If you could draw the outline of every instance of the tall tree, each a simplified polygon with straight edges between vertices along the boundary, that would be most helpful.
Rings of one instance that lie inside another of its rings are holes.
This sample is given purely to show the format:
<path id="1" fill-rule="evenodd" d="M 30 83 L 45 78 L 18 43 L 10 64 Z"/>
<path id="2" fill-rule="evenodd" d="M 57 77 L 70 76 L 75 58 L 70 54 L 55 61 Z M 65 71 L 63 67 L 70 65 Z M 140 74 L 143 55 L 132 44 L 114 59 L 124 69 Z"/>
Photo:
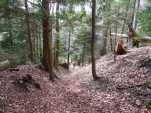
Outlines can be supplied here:
<path id="1" fill-rule="evenodd" d="M 55 59 L 55 65 L 57 66 L 59 62 L 59 52 L 60 38 L 60 31 L 59 26 L 60 28 L 59 23 L 59 1 L 57 1 L 56 12 L 56 31 L 57 35 L 56 40 L 56 45 L 55 43 L 56 47 L 55 56 L 56 54 Z"/>
<path id="2" fill-rule="evenodd" d="M 92 67 L 92 71 L 93 79 L 96 80 L 99 78 L 96 73 L 96 68 L 95 55 L 94 48 L 95 44 L 95 40 L 96 28 L 95 26 L 96 22 L 96 0 L 92 0 L 92 31 L 91 44 L 91 57 Z"/>
<path id="3" fill-rule="evenodd" d="M 125 30 L 125 26 L 127 22 L 128 18 L 127 20 L 128 16 L 128 13 L 130 5 L 130 0 L 128 0 L 128 4 L 127 2 L 126 7 L 125 15 L 122 27 L 122 29 L 121 33 L 123 34 Z"/>
<path id="4" fill-rule="evenodd" d="M 49 11 L 49 0 L 42 0 L 43 12 L 43 21 L 42 19 L 43 25 L 43 64 L 45 67 L 49 72 L 49 79 L 52 80 L 54 79 L 53 66 L 53 62 L 52 47 L 52 35 L 50 35 L 50 30 L 52 33 L 52 28 L 50 28 L 49 17 L 50 16 L 49 13 L 50 9 Z"/>
<path id="5" fill-rule="evenodd" d="M 33 52 L 32 41 L 31 36 L 30 25 L 29 12 L 27 0 L 25 0 L 24 5 L 25 3 L 25 7 L 26 13 L 25 12 L 26 16 L 25 14 L 25 19 L 27 26 L 27 42 L 29 54 L 28 55 L 30 61 L 33 62 Z"/>
<path id="6" fill-rule="evenodd" d="M 132 13 L 131 22 L 133 26 L 132 26 L 135 30 L 135 25 L 136 19 L 135 21 L 136 17 L 135 19 L 136 15 L 136 8 L 137 0 L 134 0 L 132 10 L 133 8 Z"/>
<path id="7" fill-rule="evenodd" d="M 135 4 L 135 11 L 134 15 L 133 26 L 135 30 L 137 27 L 137 13 L 139 10 L 140 4 L 140 0 L 137 0 Z"/>
<path id="8" fill-rule="evenodd" d="M 68 53 L 67 60 L 68 68 L 69 70 L 70 60 L 70 49 L 71 43 L 70 45 L 71 41 L 71 31 L 69 30 L 68 45 Z"/>

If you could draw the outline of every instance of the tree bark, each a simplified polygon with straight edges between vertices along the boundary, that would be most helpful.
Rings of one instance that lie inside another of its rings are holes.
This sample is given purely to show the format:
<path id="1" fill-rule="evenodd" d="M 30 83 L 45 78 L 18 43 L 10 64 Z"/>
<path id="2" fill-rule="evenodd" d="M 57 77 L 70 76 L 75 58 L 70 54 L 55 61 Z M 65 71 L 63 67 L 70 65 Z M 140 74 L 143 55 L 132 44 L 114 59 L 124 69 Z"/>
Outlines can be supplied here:
<path id="1" fill-rule="evenodd" d="M 56 13 L 56 30 L 57 34 L 56 41 L 56 52 L 55 56 L 56 54 L 55 59 L 55 65 L 58 66 L 59 60 L 59 52 L 60 46 L 59 48 L 60 40 L 60 36 L 59 32 L 60 34 L 59 23 L 59 2 L 57 2 Z"/>
<path id="2" fill-rule="evenodd" d="M 35 47 L 36 57 L 36 61 L 39 62 L 39 42 L 38 29 L 38 24 L 35 23 Z"/>
<path id="3" fill-rule="evenodd" d="M 125 30 L 125 25 L 127 22 L 128 11 L 130 6 L 130 0 L 129 0 L 126 8 L 125 18 L 123 22 L 122 30 L 121 34 L 123 34 Z"/>
<path id="4" fill-rule="evenodd" d="M 136 28 L 134 28 L 135 24 L 136 20 L 135 21 L 136 11 L 136 6 L 137 0 L 134 0 L 133 7 L 132 15 L 131 22 L 134 29 Z"/>
<path id="5" fill-rule="evenodd" d="M 116 35 L 115 34 L 114 41 L 114 62 L 116 62 L 116 51 L 117 39 L 117 35 Z M 115 33 L 117 34 L 117 23 L 116 23 L 115 27 L 114 30 L 115 28 Z"/>
<path id="6" fill-rule="evenodd" d="M 86 44 L 84 43 L 83 47 L 82 58 L 81 57 L 82 61 L 82 66 L 84 66 L 85 60 L 85 54 Z"/>
<path id="7" fill-rule="evenodd" d="M 52 33 L 52 28 L 50 28 L 49 19 L 49 4 L 48 0 L 42 0 L 43 12 L 43 21 L 42 19 L 43 25 L 43 64 L 45 67 L 49 72 L 49 78 L 50 80 L 54 80 L 53 66 L 53 62 L 52 49 L 52 35 L 50 35 L 50 30 Z"/>
<path id="8" fill-rule="evenodd" d="M 112 30 L 110 25 L 109 31 L 110 33 L 109 38 L 110 36 L 110 43 L 111 53 L 113 50 L 113 42 L 111 34 Z"/>
<path id="9" fill-rule="evenodd" d="M 38 25 L 36 23 L 36 50 L 38 61 L 40 57 L 38 56 L 40 56 L 39 53 L 40 47 L 39 49 L 39 44 L 40 40 L 39 42 L 38 29 Z"/>
<path id="10" fill-rule="evenodd" d="M 43 56 L 43 54 L 42 50 L 43 52 L 43 47 L 42 34 L 41 27 L 39 27 L 38 30 L 39 42 L 39 49 L 40 47 L 39 52 L 40 60 Z"/>
<path id="11" fill-rule="evenodd" d="M 117 39 L 117 35 L 115 35 L 114 40 L 114 44 L 115 42 L 114 47 L 114 62 L 116 62 L 116 51 Z M 119 33 L 118 32 L 118 22 L 115 23 L 115 29 L 114 27 L 115 31 L 115 34 Z M 116 17 L 120 16 L 119 15 L 119 13 L 120 5 L 117 9 L 117 13 Z"/>
<path id="12" fill-rule="evenodd" d="M 28 48 L 29 54 L 28 52 L 28 57 L 31 62 L 33 62 L 33 51 L 32 42 L 31 35 L 30 26 L 29 13 L 27 0 L 25 0 L 24 5 L 25 3 L 25 7 L 26 13 L 25 12 L 26 16 L 25 14 L 25 19 L 27 26 L 27 42 Z"/>
<path id="13" fill-rule="evenodd" d="M 96 29 L 95 31 L 96 27 L 95 29 L 96 19 L 95 21 L 96 17 L 95 19 L 96 13 L 96 0 L 92 0 L 92 32 L 91 45 L 91 55 L 92 69 L 92 75 L 94 80 L 97 80 L 98 78 L 97 74 L 96 73 L 96 68 L 95 55 L 94 49 L 95 43 L 95 37 Z"/>
<path id="14" fill-rule="evenodd" d="M 137 25 L 137 13 L 139 9 L 140 5 L 140 0 L 137 0 L 135 4 L 136 5 L 135 7 L 134 18 L 133 23 L 133 27 L 136 31 Z"/>
<path id="15" fill-rule="evenodd" d="M 106 54 L 107 53 L 107 49 L 106 48 L 107 44 L 108 32 L 110 25 L 109 21 L 107 24 L 106 30 L 105 28 L 103 35 L 104 37 L 103 42 L 103 46 L 100 53 L 101 56 Z"/>
<path id="16" fill-rule="evenodd" d="M 36 29 L 35 24 L 37 23 L 33 22 L 31 24 L 32 27 L 31 32 L 31 36 L 33 40 L 32 42 L 33 50 L 33 55 L 34 59 L 33 59 L 36 64 L 37 53 L 36 55 Z"/>
<path id="17" fill-rule="evenodd" d="M 67 60 L 68 68 L 69 70 L 70 60 L 70 43 L 71 35 L 71 31 L 69 30 L 68 45 L 68 55 Z"/>

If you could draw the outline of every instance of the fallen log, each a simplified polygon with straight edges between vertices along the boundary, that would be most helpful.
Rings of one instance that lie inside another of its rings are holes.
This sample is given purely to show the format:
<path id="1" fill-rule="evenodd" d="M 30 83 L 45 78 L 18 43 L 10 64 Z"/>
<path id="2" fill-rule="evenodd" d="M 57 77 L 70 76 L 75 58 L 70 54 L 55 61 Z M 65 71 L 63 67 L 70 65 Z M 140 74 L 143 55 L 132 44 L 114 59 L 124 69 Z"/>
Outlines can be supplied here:
<path id="1" fill-rule="evenodd" d="M 9 60 L 5 60 L 5 61 L 0 62 L 0 71 L 2 71 L 8 69 L 10 67 L 10 63 Z"/>

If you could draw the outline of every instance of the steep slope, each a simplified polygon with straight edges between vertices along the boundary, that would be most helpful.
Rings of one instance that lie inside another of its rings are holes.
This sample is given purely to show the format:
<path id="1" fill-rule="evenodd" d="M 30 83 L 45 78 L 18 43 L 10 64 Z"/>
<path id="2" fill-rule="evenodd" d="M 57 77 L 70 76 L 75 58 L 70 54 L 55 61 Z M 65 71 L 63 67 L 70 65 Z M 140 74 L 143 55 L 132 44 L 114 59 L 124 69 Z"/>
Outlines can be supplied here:
<path id="1" fill-rule="evenodd" d="M 97 61 L 97 74 L 101 77 L 99 81 L 96 82 L 92 81 L 91 69 L 91 65 L 81 68 L 80 68 L 76 70 L 68 76 L 64 77 L 69 80 L 68 81 L 71 90 L 78 93 L 84 93 L 86 92 L 91 95 L 92 93 L 92 98 L 98 102 L 103 109 L 104 113 L 109 112 L 117 113 L 121 112 L 132 113 L 136 113 L 151 112 L 146 109 L 150 107 L 151 103 L 151 47 L 144 47 L 137 49 L 137 48 L 129 50 L 129 52 L 125 55 L 117 56 L 116 60 L 117 58 L 116 64 L 113 60 L 113 55 L 108 55 L 104 56 L 98 60 Z"/>
<path id="2" fill-rule="evenodd" d="M 11 72 L 8 70 L 1 72 L 0 73 L 0 112 L 5 113 L 145 113 L 150 113 L 151 111 L 150 107 L 151 101 L 151 47 L 142 47 L 144 48 L 134 49 L 130 50 L 128 54 L 120 56 L 117 56 L 117 63 L 113 62 L 113 55 L 108 55 L 104 56 L 97 61 L 97 73 L 99 77 L 100 75 L 100 80 L 96 81 L 92 81 L 91 69 L 90 65 L 84 67 L 80 67 L 68 73 L 65 70 L 63 74 L 59 73 L 61 80 L 58 80 L 52 83 L 48 79 L 48 73 L 47 73 L 32 66 L 27 65 L 23 66 L 18 66 L 19 70 L 15 72 Z M 33 87 L 28 85 L 30 92 L 27 92 L 11 83 L 17 78 L 25 75 L 30 74 L 41 86 L 42 90 L 38 90 Z"/>

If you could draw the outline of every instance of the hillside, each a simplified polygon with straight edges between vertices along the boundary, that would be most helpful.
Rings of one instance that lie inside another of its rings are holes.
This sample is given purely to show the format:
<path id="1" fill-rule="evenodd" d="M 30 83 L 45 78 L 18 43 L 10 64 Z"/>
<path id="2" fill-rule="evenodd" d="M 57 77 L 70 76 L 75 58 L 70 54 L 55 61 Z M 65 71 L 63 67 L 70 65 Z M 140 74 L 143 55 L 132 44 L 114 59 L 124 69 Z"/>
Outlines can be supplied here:
<path id="1" fill-rule="evenodd" d="M 73 69 L 69 72 L 62 70 L 57 74 L 61 79 L 54 82 L 50 82 L 48 79 L 48 74 L 44 71 L 40 70 L 33 65 L 26 65 L 18 66 L 19 71 L 15 71 L 11 72 L 8 70 L 0 72 L 0 113 L 150 113 L 151 111 L 151 47 L 144 47 L 137 49 L 132 49 L 125 55 L 117 56 L 117 63 L 113 62 L 113 55 L 107 55 L 100 58 L 97 62 L 97 74 L 101 79 L 97 81 L 92 81 L 91 69 L 90 65 Z M 33 79 L 39 83 L 41 87 L 41 90 L 36 89 L 31 85 L 28 86 L 29 92 L 26 91 L 21 88 L 14 85 L 13 82 L 17 77 L 21 77 L 27 74 L 32 75 Z"/>

